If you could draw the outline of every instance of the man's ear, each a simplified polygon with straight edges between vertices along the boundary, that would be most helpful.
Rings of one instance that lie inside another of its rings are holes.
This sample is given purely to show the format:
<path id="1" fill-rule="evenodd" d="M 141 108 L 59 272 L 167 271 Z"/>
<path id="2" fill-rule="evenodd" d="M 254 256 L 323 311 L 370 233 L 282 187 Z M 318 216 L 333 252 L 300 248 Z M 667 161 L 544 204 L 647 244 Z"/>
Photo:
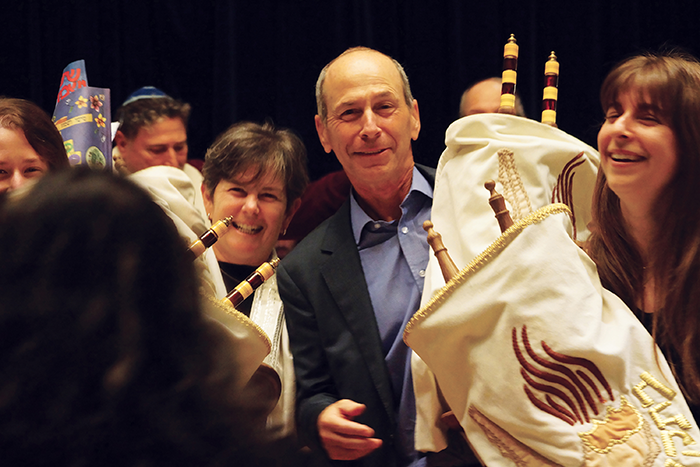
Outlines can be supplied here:
<path id="1" fill-rule="evenodd" d="M 332 149 L 330 142 L 327 136 L 327 130 L 326 126 L 319 115 L 315 115 L 315 124 L 319 139 L 326 153 L 331 153 Z"/>
<path id="2" fill-rule="evenodd" d="M 411 118 L 412 122 L 411 137 L 413 141 L 417 140 L 421 127 L 418 104 L 417 100 L 413 99 L 413 104 L 411 108 Z"/>

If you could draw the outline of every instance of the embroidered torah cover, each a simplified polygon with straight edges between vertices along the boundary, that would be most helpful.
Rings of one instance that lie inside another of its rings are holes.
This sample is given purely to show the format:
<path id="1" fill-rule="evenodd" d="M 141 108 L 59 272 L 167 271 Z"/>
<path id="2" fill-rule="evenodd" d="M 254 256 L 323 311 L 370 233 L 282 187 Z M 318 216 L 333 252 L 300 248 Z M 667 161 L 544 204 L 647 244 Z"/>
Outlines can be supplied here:
<path id="1" fill-rule="evenodd" d="M 517 221 L 537 209 L 548 205 L 555 201 L 565 201 L 571 208 L 575 218 L 576 236 L 581 241 L 588 236 L 587 225 L 590 220 L 590 206 L 600 158 L 598 152 L 579 140 L 556 128 L 525 118 L 502 114 L 479 114 L 461 118 L 450 125 L 446 132 L 446 147 L 438 163 L 431 218 L 435 227 L 454 262 L 461 268 L 483 251 L 501 234 L 488 201 L 489 193 L 483 186 L 488 179 L 496 181 L 496 190 L 504 196 L 512 218 Z M 437 421 L 443 412 L 433 376 L 423 362 L 413 354 L 412 369 L 417 408 L 416 449 L 423 451 L 439 451 L 446 447 L 444 428 Z M 435 256 L 431 255 L 426 272 L 422 301 L 423 305 L 446 284 Z"/>
<path id="2" fill-rule="evenodd" d="M 557 203 L 540 209 L 514 224 L 434 296 L 410 321 L 403 337 L 434 374 L 445 400 L 456 416 L 475 452 L 487 466 L 561 465 L 660 466 L 700 465 L 700 432 L 661 353 L 656 353 L 651 336 L 619 298 L 601 287 L 594 262 L 572 241 L 568 207 Z"/>
<path id="3" fill-rule="evenodd" d="M 446 132 L 446 147 L 438 163 L 431 219 L 455 263 L 461 268 L 484 250 L 501 233 L 488 202 L 489 193 L 483 186 L 488 179 L 496 181 L 496 188 L 505 198 L 513 220 L 518 220 L 534 210 L 555 202 L 564 202 L 572 208 L 578 241 L 587 238 L 592 195 L 600 158 L 595 149 L 561 130 L 526 118 L 502 114 L 479 114 L 462 118 L 452 123 Z M 423 303 L 445 284 L 435 259 L 431 257 L 425 280 Z"/>
<path id="4" fill-rule="evenodd" d="M 450 255 L 459 268 L 466 265 L 500 235 L 500 230 L 488 203 L 489 193 L 483 186 L 488 179 L 496 181 L 496 190 L 504 196 L 512 218 L 518 220 L 536 209 L 551 204 L 553 200 L 568 202 L 576 219 L 577 238 L 583 240 L 588 236 L 587 225 L 590 220 L 590 206 L 600 155 L 591 147 L 561 130 L 525 118 L 502 114 L 479 114 L 462 118 L 452 123 L 446 132 L 446 146 L 437 168 L 431 219 Z M 412 370 L 417 404 L 416 449 L 423 451 L 438 451 L 446 448 L 446 440 L 443 430 L 435 423 L 442 412 L 433 376 L 420 359 L 413 355 Z M 446 284 L 435 257 L 431 255 L 426 272 L 422 301 L 423 305 Z"/>

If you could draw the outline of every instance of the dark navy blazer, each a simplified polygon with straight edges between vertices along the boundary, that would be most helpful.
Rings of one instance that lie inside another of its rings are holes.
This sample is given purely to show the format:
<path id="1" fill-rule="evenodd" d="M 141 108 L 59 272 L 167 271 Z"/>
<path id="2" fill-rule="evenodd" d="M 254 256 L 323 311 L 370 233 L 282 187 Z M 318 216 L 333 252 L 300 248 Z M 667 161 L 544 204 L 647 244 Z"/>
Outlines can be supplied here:
<path id="1" fill-rule="evenodd" d="M 396 465 L 393 439 L 396 425 L 391 384 L 382 349 L 380 336 L 351 226 L 349 200 L 345 201 L 337 213 L 325 221 L 294 248 L 282 262 L 277 272 L 279 291 L 284 304 L 297 381 L 297 418 L 299 431 L 303 441 L 320 449 L 316 422 L 321 411 L 337 400 L 348 399 L 367 405 L 365 412 L 354 420 L 374 428 L 376 437 L 383 439 L 383 446 L 368 456 L 345 465 L 388 467 Z M 433 186 L 435 176 L 434 169 L 415 165 Z"/>

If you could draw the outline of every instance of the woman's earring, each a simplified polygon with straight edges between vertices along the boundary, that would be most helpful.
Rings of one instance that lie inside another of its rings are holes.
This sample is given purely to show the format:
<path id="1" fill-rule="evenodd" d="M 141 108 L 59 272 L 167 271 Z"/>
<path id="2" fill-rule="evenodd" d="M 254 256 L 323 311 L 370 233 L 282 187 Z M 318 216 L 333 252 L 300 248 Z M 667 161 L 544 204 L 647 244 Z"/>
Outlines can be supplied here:
<path id="1" fill-rule="evenodd" d="M 212 222 L 211 214 L 207 212 L 207 217 L 210 222 Z"/>

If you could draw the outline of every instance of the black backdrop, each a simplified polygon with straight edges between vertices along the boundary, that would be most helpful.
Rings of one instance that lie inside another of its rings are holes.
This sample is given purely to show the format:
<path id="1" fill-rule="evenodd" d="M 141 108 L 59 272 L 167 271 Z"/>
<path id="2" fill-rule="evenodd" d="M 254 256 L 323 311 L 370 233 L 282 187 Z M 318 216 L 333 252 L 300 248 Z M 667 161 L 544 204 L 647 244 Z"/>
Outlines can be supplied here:
<path id="1" fill-rule="evenodd" d="M 558 116 L 558 127 L 594 146 L 598 125 L 602 117 L 597 96 L 602 79 L 615 62 L 635 52 L 677 45 L 696 55 L 700 53 L 699 10 L 695 0 L 613 0 L 557 1 L 377 0 L 244 0 L 212 1 L 141 0 L 57 1 L 21 0 L 0 9 L 0 95 L 28 98 L 52 114 L 62 69 L 73 60 L 85 59 L 90 86 L 111 88 L 113 112 L 131 91 L 143 85 L 153 85 L 192 104 L 193 112 L 189 127 L 190 157 L 200 158 L 217 134 L 236 121 L 272 119 L 276 125 L 293 128 L 305 141 L 309 154 L 312 179 L 339 167 L 334 157 L 324 154 L 314 130 L 314 85 L 318 72 L 327 62 L 349 46 L 367 45 L 393 56 L 405 66 L 421 111 L 422 132 L 414 148 L 417 161 L 435 166 L 443 147 L 445 129 L 456 118 L 461 91 L 473 81 L 501 73 L 503 46 L 512 32 L 520 45 L 518 84 L 529 116 L 539 118 L 544 64 L 551 50 L 555 51 L 561 64 Z"/>

